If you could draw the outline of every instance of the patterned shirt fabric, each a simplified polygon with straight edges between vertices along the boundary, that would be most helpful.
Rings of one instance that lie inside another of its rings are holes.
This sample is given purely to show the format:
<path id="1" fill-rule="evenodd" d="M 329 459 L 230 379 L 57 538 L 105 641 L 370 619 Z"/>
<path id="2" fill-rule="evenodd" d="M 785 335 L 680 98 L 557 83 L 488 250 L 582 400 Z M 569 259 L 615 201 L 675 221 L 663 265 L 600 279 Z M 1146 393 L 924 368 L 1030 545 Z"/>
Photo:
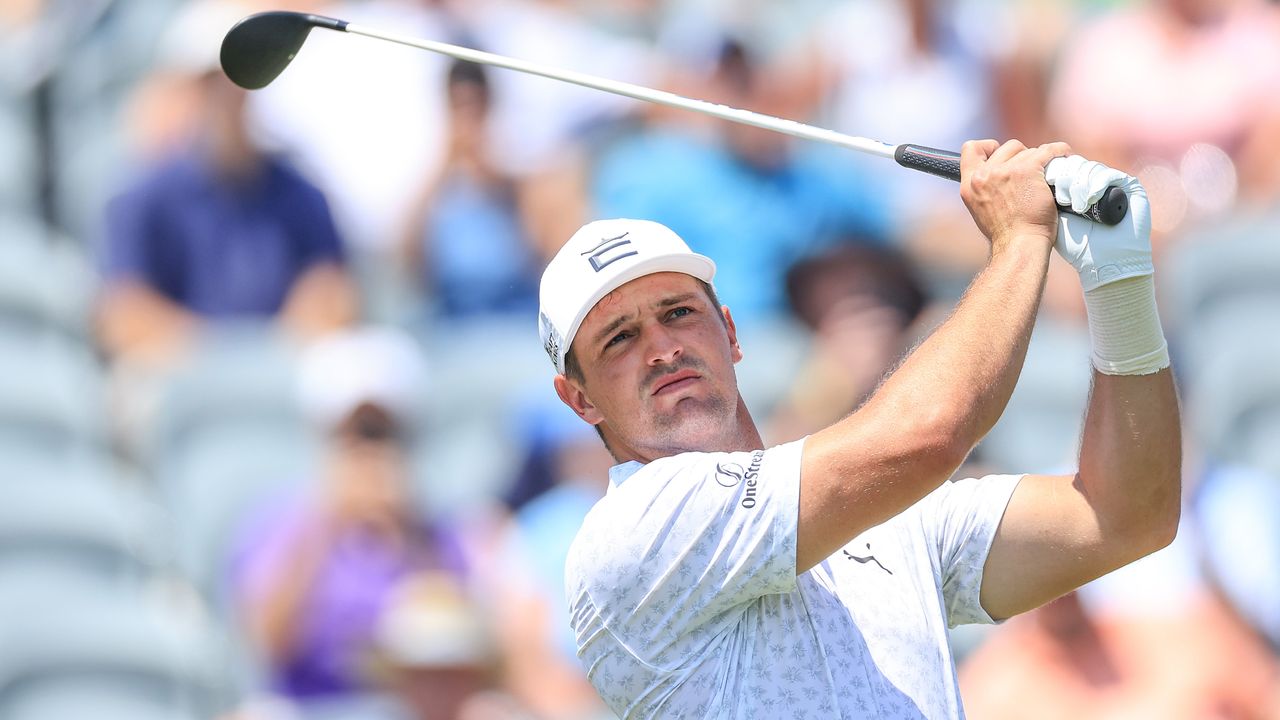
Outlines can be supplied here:
<path id="1" fill-rule="evenodd" d="M 643 464 L 632 462 L 612 468 L 608 494 L 591 510 L 570 551 L 565 575 L 571 622 L 588 677 L 609 706 L 622 718 L 878 718 L 882 720 L 964 717 L 946 629 L 957 624 L 994 622 L 978 603 L 983 565 L 1002 514 L 1020 476 L 997 476 L 948 482 L 899 515 L 863 533 L 820 564 L 797 576 L 795 563 L 802 440 L 765 450 L 731 453 L 686 453 Z"/>

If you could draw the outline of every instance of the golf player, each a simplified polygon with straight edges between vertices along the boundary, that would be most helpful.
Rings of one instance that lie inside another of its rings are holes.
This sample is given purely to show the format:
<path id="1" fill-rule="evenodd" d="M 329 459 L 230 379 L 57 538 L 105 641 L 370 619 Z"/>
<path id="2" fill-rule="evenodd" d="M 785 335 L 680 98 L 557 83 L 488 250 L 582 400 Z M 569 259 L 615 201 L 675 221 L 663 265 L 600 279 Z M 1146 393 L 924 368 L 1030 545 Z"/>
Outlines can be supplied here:
<path id="1" fill-rule="evenodd" d="M 995 622 L 1026 611 L 1168 544 L 1179 519 L 1180 428 L 1167 349 L 1156 312 L 1147 197 L 1135 178 L 1074 155 L 1062 142 L 1032 148 L 987 140 L 964 144 L 961 196 L 990 245 L 990 257 L 948 319 L 906 357 L 862 407 L 833 425 L 801 440 L 766 448 L 737 388 L 734 365 L 744 354 L 731 313 L 715 299 L 713 260 L 694 253 L 669 228 L 641 220 L 603 220 L 583 226 L 549 263 L 541 282 L 540 335 L 557 371 L 553 382 L 560 398 L 597 431 L 616 460 L 607 494 L 587 516 L 568 556 L 566 590 L 580 657 L 594 687 L 621 718 L 957 718 L 963 715 L 946 629 L 957 624 Z M 1079 271 L 1088 308 L 1094 377 L 1076 474 L 1006 475 L 947 481 L 1002 413 L 1022 367 L 1053 248 Z M 1129 194 L 1129 214 L 1114 228 L 1058 212 L 1054 198 L 1081 211 L 1113 184 Z"/>

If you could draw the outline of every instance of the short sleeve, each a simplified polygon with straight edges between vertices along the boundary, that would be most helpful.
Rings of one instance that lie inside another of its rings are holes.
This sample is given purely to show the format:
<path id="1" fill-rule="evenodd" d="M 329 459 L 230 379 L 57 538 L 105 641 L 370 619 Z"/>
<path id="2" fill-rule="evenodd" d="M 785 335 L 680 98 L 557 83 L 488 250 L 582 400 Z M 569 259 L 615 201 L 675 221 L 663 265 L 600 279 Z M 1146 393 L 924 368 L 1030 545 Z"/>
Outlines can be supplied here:
<path id="1" fill-rule="evenodd" d="M 100 265 L 103 276 L 110 280 L 133 279 L 155 283 L 155 271 L 158 261 L 155 256 L 153 239 L 156 234 L 155 226 L 157 221 L 149 195 L 143 188 L 136 188 L 109 201 L 104 214 L 100 250 Z"/>
<path id="2" fill-rule="evenodd" d="M 923 500 L 920 507 L 922 525 L 931 549 L 936 553 L 949 627 L 965 624 L 990 624 L 995 622 L 980 605 L 980 594 L 985 561 L 1004 512 L 1021 475 L 992 475 L 945 483 Z"/>
<path id="3" fill-rule="evenodd" d="M 345 252 L 328 203 L 323 193 L 316 187 L 292 170 L 281 173 L 291 187 L 284 210 L 293 225 L 295 241 L 298 245 L 298 265 L 300 270 L 322 263 L 344 264 Z"/>
<path id="4" fill-rule="evenodd" d="M 797 579 L 795 562 L 801 440 L 767 450 L 735 453 L 690 453 L 652 462 L 611 490 L 605 503 L 597 507 L 575 543 L 583 584 L 606 627 L 638 657 L 657 666 L 679 660 L 665 655 L 677 642 L 687 648 L 735 621 L 747 604 L 762 596 L 793 591 Z"/>

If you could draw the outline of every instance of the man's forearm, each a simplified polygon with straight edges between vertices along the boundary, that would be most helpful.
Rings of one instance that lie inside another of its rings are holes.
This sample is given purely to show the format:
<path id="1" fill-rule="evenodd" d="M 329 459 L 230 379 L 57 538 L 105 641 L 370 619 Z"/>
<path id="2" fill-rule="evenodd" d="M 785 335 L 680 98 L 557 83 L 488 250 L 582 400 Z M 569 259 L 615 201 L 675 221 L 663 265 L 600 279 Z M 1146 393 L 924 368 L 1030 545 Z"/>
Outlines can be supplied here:
<path id="1" fill-rule="evenodd" d="M 1045 241 L 1030 238 L 994 256 L 986 268 L 977 276 L 951 316 L 916 349 L 857 413 L 811 439 L 810 443 L 843 442 L 878 448 L 865 462 L 849 465 L 848 491 L 858 494 L 868 468 L 882 480 L 866 490 L 875 494 L 874 503 L 863 497 L 854 499 L 866 528 L 885 520 L 919 500 L 949 477 L 1002 413 L 1018 377 L 1025 355 L 1043 286 L 1049 250 Z M 897 478 L 889 484 L 884 478 Z"/>
<path id="2" fill-rule="evenodd" d="M 1132 556 L 1121 560 L 1130 561 L 1168 544 L 1176 532 L 1180 508 L 1181 437 L 1178 404 L 1171 371 L 1166 368 L 1156 373 L 1146 375 L 1116 376 L 1095 372 L 1080 456 L 1079 481 L 1097 514 L 1102 530 L 1111 537 L 1124 538 L 1123 547 L 1132 550 Z"/>
<path id="3" fill-rule="evenodd" d="M 1035 238 L 1027 238 L 996 254 L 971 285 L 953 313 L 909 358 L 877 394 L 876 400 L 901 417 L 917 416 L 922 408 L 928 408 L 936 431 L 949 438 L 956 465 L 1000 418 L 1016 383 L 1025 357 L 1044 284 L 1050 248 Z"/>
<path id="4" fill-rule="evenodd" d="M 857 534 L 900 513 L 945 482 L 1003 412 L 1021 369 L 1044 285 L 1059 215 L 1044 184 L 1044 168 L 1052 158 L 1069 150 L 1060 143 L 1028 148 L 1017 142 L 974 141 L 964 144 L 961 155 L 961 196 L 982 233 L 991 240 L 992 256 L 948 319 L 912 353 L 857 412 L 806 440 L 801 468 L 800 511 L 797 546 L 797 570 L 802 571 L 825 558 Z"/>

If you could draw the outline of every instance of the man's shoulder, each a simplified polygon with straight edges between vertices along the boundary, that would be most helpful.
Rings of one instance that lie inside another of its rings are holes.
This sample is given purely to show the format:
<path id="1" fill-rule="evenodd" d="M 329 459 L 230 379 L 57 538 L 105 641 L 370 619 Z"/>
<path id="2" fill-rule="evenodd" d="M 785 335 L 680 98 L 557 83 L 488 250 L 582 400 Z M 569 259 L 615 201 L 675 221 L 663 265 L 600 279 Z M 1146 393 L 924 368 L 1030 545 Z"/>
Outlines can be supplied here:
<path id="1" fill-rule="evenodd" d="M 573 551 L 580 560 L 640 552 L 672 533 L 678 534 L 700 528 L 738 507 L 751 510 L 759 500 L 759 483 L 768 482 L 773 473 L 798 474 L 800 440 L 773 448 L 733 452 L 685 452 L 631 467 L 620 466 L 613 471 L 609 491 L 588 513 L 574 540 Z"/>
<path id="2" fill-rule="evenodd" d="M 571 545 L 570 564 L 603 560 L 602 550 L 607 549 L 609 555 L 625 554 L 630 546 L 646 544 L 652 526 L 662 527 L 664 518 L 679 510 L 680 500 L 716 473 L 717 464 L 722 463 L 729 453 L 688 452 L 661 458 L 636 467 L 617 466 L 611 474 L 611 483 L 606 494 L 589 510 Z"/>

